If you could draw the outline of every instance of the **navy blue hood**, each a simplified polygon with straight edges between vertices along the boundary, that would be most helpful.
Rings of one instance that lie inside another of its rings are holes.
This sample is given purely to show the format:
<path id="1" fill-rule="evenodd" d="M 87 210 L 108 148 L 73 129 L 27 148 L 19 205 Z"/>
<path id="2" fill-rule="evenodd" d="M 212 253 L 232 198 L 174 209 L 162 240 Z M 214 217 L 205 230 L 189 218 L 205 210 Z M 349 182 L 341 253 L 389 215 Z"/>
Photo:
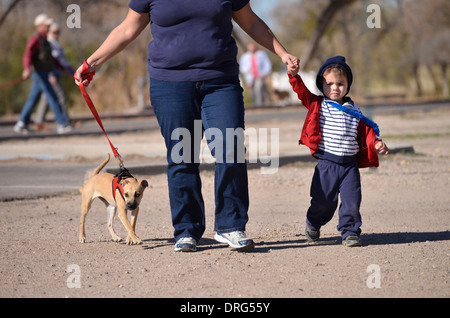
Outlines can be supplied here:
<path id="1" fill-rule="evenodd" d="M 323 75 L 326 69 L 327 69 L 335 65 L 338 65 L 343 68 L 347 76 L 348 82 L 348 89 L 346 95 L 350 90 L 350 88 L 352 84 L 353 78 L 352 72 L 350 67 L 346 63 L 345 57 L 341 56 L 336 56 L 326 60 L 326 61 L 320 68 L 317 75 L 316 80 L 316 84 L 319 90 L 323 93 Z"/>

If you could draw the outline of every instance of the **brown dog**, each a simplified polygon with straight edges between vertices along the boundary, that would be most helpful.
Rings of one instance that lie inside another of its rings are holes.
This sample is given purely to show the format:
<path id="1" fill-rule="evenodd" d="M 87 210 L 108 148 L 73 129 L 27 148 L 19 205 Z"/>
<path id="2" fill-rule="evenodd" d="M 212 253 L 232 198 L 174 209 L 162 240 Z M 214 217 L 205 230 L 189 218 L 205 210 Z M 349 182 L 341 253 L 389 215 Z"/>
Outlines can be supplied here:
<path id="1" fill-rule="evenodd" d="M 90 209 L 92 202 L 95 198 L 99 198 L 106 204 L 108 216 L 107 221 L 107 226 L 114 242 L 120 242 L 122 239 L 114 232 L 113 223 L 117 210 L 119 218 L 128 232 L 126 244 L 142 244 L 141 240 L 135 235 L 135 228 L 139 209 L 139 205 L 145 189 L 149 184 L 145 179 L 140 182 L 129 174 L 115 176 L 109 173 L 99 173 L 109 161 L 109 153 L 107 157 L 94 171 L 91 177 L 80 190 L 82 196 L 81 213 L 79 229 L 79 242 L 86 243 L 85 228 L 85 222 L 86 216 Z M 127 210 L 131 211 L 132 218 L 131 225 L 127 217 Z"/>

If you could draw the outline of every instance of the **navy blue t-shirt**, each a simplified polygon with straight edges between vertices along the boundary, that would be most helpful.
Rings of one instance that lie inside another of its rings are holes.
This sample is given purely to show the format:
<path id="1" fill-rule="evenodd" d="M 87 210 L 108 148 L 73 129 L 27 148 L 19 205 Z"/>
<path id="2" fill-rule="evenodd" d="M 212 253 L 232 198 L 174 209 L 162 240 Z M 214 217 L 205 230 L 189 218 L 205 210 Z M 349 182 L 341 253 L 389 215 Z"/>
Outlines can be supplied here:
<path id="1" fill-rule="evenodd" d="M 235 41 L 232 37 L 232 12 L 242 9 L 250 0 L 131 0 L 128 7 L 139 13 L 150 13 L 151 29 L 153 40 L 149 43 L 147 52 L 149 73 L 152 78 L 165 81 L 200 81 L 225 76 L 232 76 L 240 74 L 237 59 L 237 47 Z"/>

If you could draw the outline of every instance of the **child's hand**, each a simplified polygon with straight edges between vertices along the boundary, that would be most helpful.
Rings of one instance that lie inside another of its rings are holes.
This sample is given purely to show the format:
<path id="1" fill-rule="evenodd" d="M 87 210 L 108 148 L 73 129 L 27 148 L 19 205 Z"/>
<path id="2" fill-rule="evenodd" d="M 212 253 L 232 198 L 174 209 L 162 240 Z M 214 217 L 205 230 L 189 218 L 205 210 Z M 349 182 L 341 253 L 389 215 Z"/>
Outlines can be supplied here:
<path id="1" fill-rule="evenodd" d="M 287 65 L 287 71 L 290 75 L 294 76 L 298 73 L 299 69 L 299 62 L 300 62 L 298 58 L 288 53 L 286 53 L 282 58 L 283 63 Z"/>
<path id="2" fill-rule="evenodd" d="M 375 145 L 375 147 L 376 151 L 377 151 L 381 154 L 386 153 L 384 154 L 388 154 L 389 150 L 386 144 L 382 141 L 378 141 Z"/>

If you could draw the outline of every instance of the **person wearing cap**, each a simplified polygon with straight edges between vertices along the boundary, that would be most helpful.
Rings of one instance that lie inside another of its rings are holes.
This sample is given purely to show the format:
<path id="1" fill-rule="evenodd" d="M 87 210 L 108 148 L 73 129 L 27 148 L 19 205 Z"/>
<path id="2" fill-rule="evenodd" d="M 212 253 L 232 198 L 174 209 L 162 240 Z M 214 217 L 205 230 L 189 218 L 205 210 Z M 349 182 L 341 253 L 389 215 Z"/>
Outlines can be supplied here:
<path id="1" fill-rule="evenodd" d="M 50 73 L 49 80 L 58 98 L 60 104 L 68 119 L 70 120 L 66 104 L 66 95 L 61 84 L 61 78 L 64 72 L 71 77 L 75 71 L 67 59 L 63 47 L 59 41 L 60 31 L 60 26 L 55 22 L 50 25 L 49 31 L 47 35 L 47 39 L 50 44 L 52 51 L 52 55 L 58 62 L 61 67 L 54 67 L 53 71 Z M 45 130 L 44 122 L 48 107 L 48 101 L 45 95 L 42 96 L 34 118 L 34 130 Z"/>
<path id="2" fill-rule="evenodd" d="M 47 35 L 50 26 L 54 21 L 45 14 L 40 14 L 35 19 L 34 24 L 36 28 L 36 33 L 29 38 L 23 57 L 23 65 L 24 69 L 22 75 L 23 79 L 33 78 L 30 92 L 27 100 L 21 112 L 19 120 L 14 127 L 14 131 L 20 133 L 28 133 L 28 126 L 31 120 L 31 116 L 35 107 L 37 104 L 42 93 L 44 93 L 47 98 L 50 108 L 54 114 L 57 125 L 57 132 L 60 134 L 68 132 L 71 130 L 68 119 L 59 102 L 56 94 L 49 80 L 49 74 L 53 71 L 55 64 L 60 67 L 59 63 L 53 58 L 51 46 L 47 40 Z"/>
<path id="3" fill-rule="evenodd" d="M 379 129 L 376 124 L 362 114 L 358 106 L 347 96 L 353 81 L 353 75 L 351 69 L 343 56 L 336 56 L 328 59 L 319 69 L 316 79 L 316 85 L 324 96 L 318 96 L 311 93 L 305 85 L 299 75 L 288 74 L 291 86 L 308 111 L 303 127 L 299 143 L 309 147 L 313 156 L 318 159 L 311 185 L 311 204 L 307 212 L 305 233 L 308 241 L 317 241 L 320 236 L 320 228 L 331 220 L 337 207 L 339 195 L 341 202 L 339 213 L 339 220 L 337 228 L 341 233 L 342 244 L 346 246 L 362 246 L 360 237 L 362 221 L 360 211 L 361 197 L 361 186 L 359 168 L 379 166 L 378 153 L 388 153 L 388 148 L 379 135 Z"/>

